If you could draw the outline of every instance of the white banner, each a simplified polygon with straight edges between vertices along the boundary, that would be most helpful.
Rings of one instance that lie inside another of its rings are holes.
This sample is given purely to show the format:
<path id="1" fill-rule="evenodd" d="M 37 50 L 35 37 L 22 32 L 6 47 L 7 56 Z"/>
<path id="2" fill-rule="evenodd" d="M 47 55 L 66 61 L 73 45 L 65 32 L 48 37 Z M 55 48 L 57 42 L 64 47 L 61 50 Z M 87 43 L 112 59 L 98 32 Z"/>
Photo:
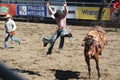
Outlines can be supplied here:
<path id="1" fill-rule="evenodd" d="M 72 19 L 76 19 L 77 11 L 77 7 L 70 6 L 66 8 L 68 8 L 68 11 L 67 18 Z M 64 9 L 64 7 L 62 6 L 51 6 L 51 7 L 54 12 L 59 11 L 61 11 L 61 13 Z M 47 17 L 51 17 L 50 16 L 47 8 Z"/>

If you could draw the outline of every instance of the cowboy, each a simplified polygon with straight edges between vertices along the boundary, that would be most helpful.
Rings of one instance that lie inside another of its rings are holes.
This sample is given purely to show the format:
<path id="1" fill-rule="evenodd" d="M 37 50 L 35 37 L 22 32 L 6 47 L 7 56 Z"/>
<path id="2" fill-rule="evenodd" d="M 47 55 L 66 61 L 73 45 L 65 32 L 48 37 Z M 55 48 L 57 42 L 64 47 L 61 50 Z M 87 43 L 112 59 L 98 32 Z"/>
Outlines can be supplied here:
<path id="1" fill-rule="evenodd" d="M 5 18 L 6 18 L 5 25 L 6 34 L 5 35 L 5 41 L 4 39 L 5 45 L 6 50 L 8 47 L 8 41 L 9 37 L 10 37 L 12 41 L 17 42 L 20 46 L 20 39 L 19 39 L 15 37 L 14 36 L 14 32 L 16 29 L 16 25 L 13 19 L 12 20 L 12 15 L 8 14 L 7 14 Z"/>
<path id="2" fill-rule="evenodd" d="M 51 54 L 52 53 L 52 49 L 54 45 L 55 42 L 60 35 L 60 37 L 59 52 L 62 52 L 63 47 L 64 43 L 64 37 L 72 37 L 72 34 L 68 32 L 70 31 L 67 30 L 66 23 L 66 17 L 68 12 L 67 9 L 67 5 L 66 1 L 63 5 L 64 7 L 64 11 L 62 12 L 59 11 L 55 12 L 51 9 L 50 4 L 48 1 L 46 5 L 48 10 L 48 11 L 51 17 L 56 20 L 58 28 L 57 26 L 57 30 L 54 35 L 50 38 L 44 37 L 43 40 L 43 46 L 46 47 L 49 42 L 50 44 L 50 46 L 48 50 L 47 54 Z"/>

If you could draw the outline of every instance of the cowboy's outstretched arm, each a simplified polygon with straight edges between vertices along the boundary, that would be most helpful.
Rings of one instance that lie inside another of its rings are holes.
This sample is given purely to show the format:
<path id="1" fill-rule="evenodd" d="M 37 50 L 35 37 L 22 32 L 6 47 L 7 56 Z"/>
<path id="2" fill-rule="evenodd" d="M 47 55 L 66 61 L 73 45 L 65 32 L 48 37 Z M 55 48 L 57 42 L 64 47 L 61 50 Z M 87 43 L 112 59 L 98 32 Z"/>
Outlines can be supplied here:
<path id="1" fill-rule="evenodd" d="M 55 12 L 51 9 L 50 4 L 48 1 L 46 5 L 48 9 L 50 15 L 54 15 Z"/>
<path id="2" fill-rule="evenodd" d="M 67 13 L 67 3 L 65 2 L 63 3 L 64 9 Z"/>
<path id="3" fill-rule="evenodd" d="M 61 17 L 64 18 L 66 17 L 68 12 L 67 7 L 67 3 L 65 1 L 63 4 L 64 9 L 63 13 Z"/>
<path id="4" fill-rule="evenodd" d="M 63 12 L 64 18 L 66 16 L 68 12 L 67 7 L 67 3 L 65 2 L 63 3 L 64 9 L 64 14 Z"/>

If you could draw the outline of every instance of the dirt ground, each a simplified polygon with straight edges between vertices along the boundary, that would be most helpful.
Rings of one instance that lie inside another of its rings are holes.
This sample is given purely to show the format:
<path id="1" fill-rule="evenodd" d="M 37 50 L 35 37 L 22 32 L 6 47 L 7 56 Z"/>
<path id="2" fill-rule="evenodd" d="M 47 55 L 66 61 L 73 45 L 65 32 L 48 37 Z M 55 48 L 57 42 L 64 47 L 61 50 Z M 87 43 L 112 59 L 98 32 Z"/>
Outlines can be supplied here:
<path id="1" fill-rule="evenodd" d="M 91 27 L 89 26 L 76 26 L 68 25 L 69 29 L 72 33 L 73 34 L 73 38 L 65 38 L 65 42 L 63 52 L 61 53 L 60 54 L 58 49 L 59 43 L 59 37 L 57 40 L 55 44 L 53 49 L 53 53 L 50 55 L 46 55 L 47 50 L 49 45 L 47 47 L 43 47 L 42 40 L 43 36 L 47 36 L 49 37 L 53 35 L 56 29 L 56 25 L 52 24 L 35 23 L 23 22 L 16 22 L 17 28 L 15 32 L 15 36 L 21 39 L 21 45 L 17 45 L 19 44 L 12 42 L 9 38 L 9 49 L 4 49 L 4 42 L 5 30 L 0 29 L 0 61 L 9 67 L 10 69 L 18 74 L 28 80 L 87 80 L 87 75 L 88 77 L 87 70 L 87 66 L 84 59 L 83 51 L 83 47 L 81 46 L 80 46 L 84 38 Z M 102 80 L 120 80 L 120 34 L 120 30 L 116 33 L 114 28 L 105 28 L 107 32 L 107 35 L 108 43 L 105 47 L 102 54 L 103 54 L 100 58 L 100 70 L 102 78 Z M 91 60 L 92 78 L 92 80 L 97 80 L 97 73 L 94 60 Z M 0 28 L 4 28 L 4 22 L 0 20 Z"/>

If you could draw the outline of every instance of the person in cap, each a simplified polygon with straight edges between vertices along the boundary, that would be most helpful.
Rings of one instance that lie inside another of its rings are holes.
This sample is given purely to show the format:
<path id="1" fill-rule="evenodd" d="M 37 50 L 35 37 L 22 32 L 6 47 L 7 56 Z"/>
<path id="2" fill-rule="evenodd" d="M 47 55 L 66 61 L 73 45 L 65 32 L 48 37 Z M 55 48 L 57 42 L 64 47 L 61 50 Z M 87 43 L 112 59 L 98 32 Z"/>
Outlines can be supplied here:
<path id="1" fill-rule="evenodd" d="M 16 29 L 16 25 L 14 20 L 13 20 L 11 15 L 9 14 L 8 13 L 5 17 L 6 19 L 5 24 L 4 28 L 5 26 L 5 34 L 6 32 L 5 37 L 5 41 L 4 39 L 5 45 L 6 50 L 8 47 L 8 41 L 9 37 L 10 37 L 12 41 L 17 42 L 19 45 L 20 43 L 20 39 L 16 38 L 14 35 L 14 33 Z"/>
<path id="2" fill-rule="evenodd" d="M 114 2 L 113 7 L 114 9 L 119 8 L 120 10 L 120 0 L 118 0 Z"/>
<path id="3" fill-rule="evenodd" d="M 118 22 L 120 17 L 120 0 L 118 0 L 114 2 L 113 5 L 114 10 L 111 16 L 111 17 L 114 22 Z"/>
<path id="4" fill-rule="evenodd" d="M 43 40 L 43 46 L 46 47 L 49 42 L 50 44 L 50 46 L 49 46 L 47 54 L 51 54 L 52 52 L 53 47 L 55 42 L 60 35 L 60 37 L 59 52 L 61 52 L 63 48 L 64 44 L 64 37 L 72 37 L 72 34 L 67 30 L 66 23 L 66 17 L 68 13 L 67 7 L 67 3 L 65 1 L 63 4 L 64 8 L 63 12 L 57 11 L 55 12 L 51 9 L 50 4 L 48 1 L 46 5 L 49 13 L 52 18 L 55 19 L 55 20 L 57 24 L 57 30 L 54 35 L 50 38 L 44 37 Z"/>

